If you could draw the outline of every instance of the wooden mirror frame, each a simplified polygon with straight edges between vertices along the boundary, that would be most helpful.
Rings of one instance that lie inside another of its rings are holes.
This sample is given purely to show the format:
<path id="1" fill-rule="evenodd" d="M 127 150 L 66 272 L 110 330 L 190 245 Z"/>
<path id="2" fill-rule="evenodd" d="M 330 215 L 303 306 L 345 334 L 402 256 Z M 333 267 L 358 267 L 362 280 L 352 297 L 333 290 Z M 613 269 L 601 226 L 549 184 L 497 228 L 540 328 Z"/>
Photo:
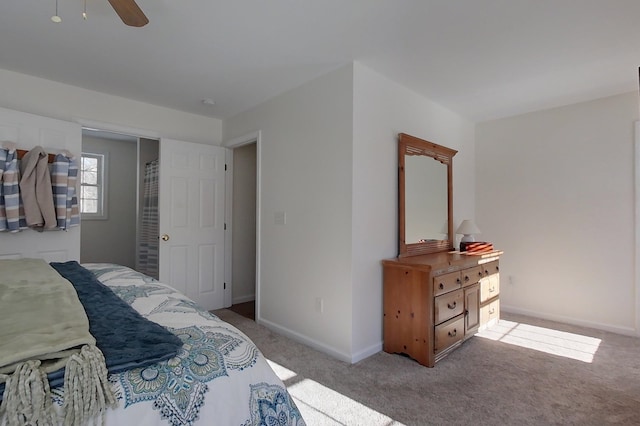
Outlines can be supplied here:
<path id="1" fill-rule="evenodd" d="M 457 151 L 401 132 L 398 136 L 398 191 L 399 257 L 414 256 L 452 250 L 454 246 L 453 215 L 453 193 L 452 160 Z M 419 155 L 431 157 L 447 166 L 447 214 L 448 240 L 438 240 L 406 244 L 405 190 L 405 155 Z"/>

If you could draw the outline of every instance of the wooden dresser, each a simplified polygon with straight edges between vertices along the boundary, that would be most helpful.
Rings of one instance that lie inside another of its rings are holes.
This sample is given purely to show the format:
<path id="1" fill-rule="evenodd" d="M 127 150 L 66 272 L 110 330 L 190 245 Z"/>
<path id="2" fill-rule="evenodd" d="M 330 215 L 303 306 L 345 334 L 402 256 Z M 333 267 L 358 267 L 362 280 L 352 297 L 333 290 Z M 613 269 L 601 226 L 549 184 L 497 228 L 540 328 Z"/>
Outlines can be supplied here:
<path id="1" fill-rule="evenodd" d="M 385 352 L 406 354 L 423 365 L 430 367 L 480 330 L 497 322 L 500 314 L 499 295 L 499 258 L 502 252 L 496 251 L 480 255 L 470 255 L 453 252 L 445 252 L 383 260 L 384 291 L 384 341 L 383 348 Z"/>

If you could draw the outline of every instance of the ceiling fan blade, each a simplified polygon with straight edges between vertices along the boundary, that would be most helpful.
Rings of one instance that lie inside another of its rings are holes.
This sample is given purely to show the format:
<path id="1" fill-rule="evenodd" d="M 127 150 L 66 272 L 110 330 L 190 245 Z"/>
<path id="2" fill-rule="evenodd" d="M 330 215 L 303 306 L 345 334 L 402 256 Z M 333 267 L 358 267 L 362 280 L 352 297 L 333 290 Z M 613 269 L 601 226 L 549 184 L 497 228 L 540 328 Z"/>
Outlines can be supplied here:
<path id="1" fill-rule="evenodd" d="M 123 22 L 127 25 L 137 27 L 141 27 L 147 24 L 149 21 L 143 12 L 136 3 L 135 0 L 108 0 L 111 5 Z"/>

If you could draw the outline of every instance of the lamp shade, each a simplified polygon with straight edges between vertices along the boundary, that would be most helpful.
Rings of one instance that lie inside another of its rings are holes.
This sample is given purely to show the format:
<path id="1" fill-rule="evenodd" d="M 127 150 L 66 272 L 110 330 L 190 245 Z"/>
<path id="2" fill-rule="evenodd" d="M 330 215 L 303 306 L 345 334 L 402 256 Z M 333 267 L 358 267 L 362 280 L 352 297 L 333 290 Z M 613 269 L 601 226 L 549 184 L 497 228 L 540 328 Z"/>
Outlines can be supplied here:
<path id="1" fill-rule="evenodd" d="M 458 234 L 471 235 L 476 234 L 481 232 L 474 222 L 471 220 L 463 220 L 459 227 L 457 229 L 456 233 Z"/>

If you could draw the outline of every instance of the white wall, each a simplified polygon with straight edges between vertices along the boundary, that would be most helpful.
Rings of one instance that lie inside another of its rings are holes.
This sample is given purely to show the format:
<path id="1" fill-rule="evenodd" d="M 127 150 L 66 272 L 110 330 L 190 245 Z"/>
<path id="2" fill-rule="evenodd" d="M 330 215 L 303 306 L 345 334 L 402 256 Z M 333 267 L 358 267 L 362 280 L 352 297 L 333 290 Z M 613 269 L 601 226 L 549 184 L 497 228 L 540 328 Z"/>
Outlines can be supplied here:
<path id="1" fill-rule="evenodd" d="M 69 149 L 74 153 L 79 153 L 81 149 L 81 124 L 106 124 L 103 129 L 156 138 L 162 137 L 208 144 L 220 145 L 222 140 L 222 124 L 221 120 L 178 111 L 55 82 L 31 76 L 0 69 L 0 108 L 6 108 L 11 117 L 16 116 L 9 124 L 9 133 L 14 122 L 28 130 L 22 130 L 21 146 L 33 146 L 37 144 L 37 136 L 31 135 L 33 129 L 43 125 L 46 129 L 69 129 L 71 141 L 50 142 L 49 147 L 60 147 Z M 80 259 L 80 229 L 76 228 L 69 231 L 69 244 L 63 243 L 61 237 L 55 237 L 50 233 L 38 238 L 39 242 L 51 240 L 52 244 L 62 247 L 59 252 L 35 253 L 35 247 L 30 251 L 21 251 L 32 256 L 38 255 L 53 260 Z M 48 132 L 41 133 L 41 137 L 52 138 Z M 21 112 L 30 113 L 22 116 Z"/>
<path id="2" fill-rule="evenodd" d="M 638 100 L 636 92 L 479 124 L 476 133 L 477 174 L 476 199 L 477 223 L 486 239 L 505 251 L 501 264 L 501 301 L 503 309 L 629 334 L 635 329 L 634 222 L 634 123 L 638 118 Z"/>
<path id="3" fill-rule="evenodd" d="M 80 261 L 84 263 L 94 262 L 115 263 L 135 269 L 136 249 L 136 203 L 137 189 L 136 185 L 137 163 L 137 142 L 114 140 L 83 136 L 82 145 L 83 152 L 105 154 L 107 159 L 107 168 L 106 219 L 82 219 L 81 246 L 81 252 Z"/>
<path id="4" fill-rule="evenodd" d="M 454 221 L 456 225 L 464 219 L 474 217 L 474 125 L 452 112 L 419 95 L 359 63 L 355 63 L 354 70 L 353 202 L 352 238 L 353 246 L 353 274 L 352 278 L 353 296 L 352 314 L 353 320 L 353 357 L 355 361 L 382 349 L 382 276 L 381 259 L 398 256 L 397 182 L 397 133 L 407 133 L 459 151 L 453 159 L 454 181 Z"/>
<path id="5" fill-rule="evenodd" d="M 76 87 L 22 74 L 0 69 L 0 106 L 16 110 L 72 122 L 79 120 L 94 121 L 115 125 L 119 128 L 130 128 L 154 132 L 153 137 L 163 137 L 201 143 L 220 145 L 222 138 L 222 121 L 217 119 L 191 114 Z"/>
<path id="6" fill-rule="evenodd" d="M 459 209 L 460 219 L 474 216 L 473 161 L 474 126 L 469 122 L 356 62 L 339 69 L 245 113 L 224 121 L 225 140 L 262 130 L 262 213 L 260 313 L 259 321 L 344 360 L 355 362 L 382 349 L 382 280 L 381 259 L 397 256 L 397 133 L 406 132 L 461 151 L 454 159 L 455 208 Z M 287 211 L 287 226 L 273 225 L 276 211 Z M 324 300 L 324 313 L 317 313 L 315 301 L 318 296 Z"/>
<path id="7" fill-rule="evenodd" d="M 352 67 L 346 67 L 323 76 L 224 122 L 225 141 L 261 130 L 261 261 L 258 321 L 343 359 L 351 359 L 351 275 L 352 123 Z M 286 212 L 286 225 L 275 225 L 276 212 Z M 316 298 L 323 298 L 323 313 L 316 309 Z"/>

